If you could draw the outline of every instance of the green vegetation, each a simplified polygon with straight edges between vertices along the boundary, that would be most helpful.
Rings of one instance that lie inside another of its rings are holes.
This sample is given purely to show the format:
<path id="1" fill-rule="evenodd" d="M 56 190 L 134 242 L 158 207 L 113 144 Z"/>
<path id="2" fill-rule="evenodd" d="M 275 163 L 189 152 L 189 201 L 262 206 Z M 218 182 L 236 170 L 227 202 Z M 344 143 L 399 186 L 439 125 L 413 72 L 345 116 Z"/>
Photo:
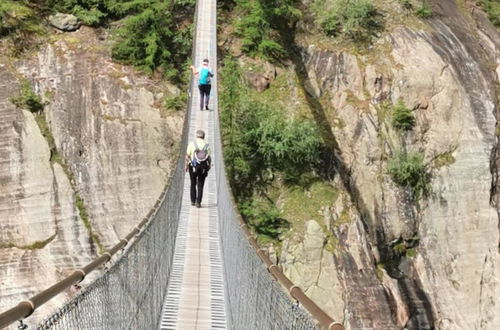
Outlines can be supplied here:
<path id="1" fill-rule="evenodd" d="M 236 0 L 238 14 L 239 19 L 235 21 L 236 33 L 242 40 L 242 50 L 247 54 L 254 57 L 259 57 L 268 60 L 278 60 L 286 57 L 286 52 L 280 43 L 278 31 L 293 27 L 301 15 L 300 11 L 295 7 L 295 0 L 283 0 L 279 1 L 273 0 Z"/>
<path id="2" fill-rule="evenodd" d="M 497 1 L 499 0 L 480 0 L 479 3 L 487 14 L 489 19 L 495 26 L 500 27 L 500 2 Z"/>
<path id="3" fill-rule="evenodd" d="M 68 172 L 59 154 L 58 154 L 54 139 L 44 115 L 43 110 L 45 105 L 42 101 L 41 97 L 34 92 L 29 82 L 26 80 L 21 83 L 21 89 L 18 95 L 11 98 L 10 101 L 18 107 L 24 109 L 28 110 L 34 114 L 34 118 L 39 128 L 42 135 L 46 140 L 50 150 L 50 159 L 51 163 L 57 162 L 62 165 L 68 175 Z"/>
<path id="4" fill-rule="evenodd" d="M 280 199 L 283 205 L 283 218 L 288 219 L 291 221 L 314 220 L 321 222 L 324 217 L 318 212 L 323 207 L 331 205 L 332 202 L 336 200 L 338 192 L 334 186 L 325 182 L 317 180 L 305 187 L 299 185 L 295 185 L 290 187 L 284 187 L 281 194 Z M 328 200 L 328 204 L 324 202 Z M 339 219 L 340 223 L 343 219 Z"/>
<path id="5" fill-rule="evenodd" d="M 176 111 L 180 111 L 186 109 L 188 98 L 187 93 L 183 92 L 178 95 L 168 97 L 164 99 L 164 104 L 163 104 L 166 109 Z"/>
<path id="6" fill-rule="evenodd" d="M 123 63 L 136 66 L 149 74 L 159 72 L 176 83 L 186 83 L 185 78 L 182 71 L 190 54 L 192 45 L 192 19 L 194 12 L 195 0 L 42 0 L 25 0 L 19 1 L 5 0 L 0 3 L 0 37 L 10 35 L 14 40 L 13 45 L 19 48 L 25 44 L 33 41 L 29 38 L 36 32 L 41 31 L 41 20 L 37 17 L 44 17 L 55 12 L 73 13 L 86 25 L 107 27 L 112 21 L 118 21 L 117 28 L 112 29 L 115 41 L 112 50 L 113 58 Z"/>
<path id="7" fill-rule="evenodd" d="M 42 135 L 45 139 L 49 147 L 50 151 L 50 163 L 59 163 L 67 173 L 67 169 L 63 161 L 58 152 L 56 147 L 54 138 L 51 132 L 48 124 L 43 113 L 41 113 L 34 116 L 36 122 Z"/>
<path id="8" fill-rule="evenodd" d="M 27 1 L 20 1 L 4 0 L 0 2 L 0 37 L 19 31 L 28 32 L 36 32 L 39 28 L 35 21 L 35 12 L 27 6 Z"/>
<path id="9" fill-rule="evenodd" d="M 240 203 L 239 207 L 241 214 L 247 222 L 255 231 L 258 235 L 258 238 L 261 243 L 265 243 L 271 240 L 278 240 L 280 235 L 289 228 L 289 222 L 286 220 L 280 217 L 280 210 L 273 204 L 268 201 L 264 201 L 256 199 L 250 199 L 250 200 Z"/>
<path id="10" fill-rule="evenodd" d="M 0 248 L 15 248 L 27 250 L 31 250 L 40 249 L 44 248 L 47 244 L 54 240 L 57 235 L 58 234 L 55 234 L 45 240 L 40 241 L 36 241 L 31 244 L 25 245 L 17 245 L 13 243 L 1 244 L 0 243 Z"/>
<path id="11" fill-rule="evenodd" d="M 319 156 L 322 144 L 318 130 L 311 120 L 297 118 L 291 119 L 284 115 L 285 109 L 277 107 L 272 107 L 250 96 L 249 89 L 243 84 L 238 64 L 229 58 L 224 61 L 224 66 L 221 74 L 223 87 L 220 96 L 222 133 L 225 159 L 230 182 L 241 212 L 246 221 L 253 227 L 257 234 L 276 240 L 288 222 L 282 218 L 266 192 L 277 179 L 287 185 L 295 185 L 304 186 L 314 181 L 315 170 L 319 163 Z"/>
<path id="12" fill-rule="evenodd" d="M 88 213 L 86 210 L 84 203 L 84 201 L 79 194 L 76 193 L 75 196 L 75 205 L 79 211 L 79 214 L 81 218 L 84 223 L 86 228 L 90 231 L 91 229 L 91 225 Z"/>
<path id="13" fill-rule="evenodd" d="M 406 251 L 406 256 L 412 258 L 416 256 L 417 254 L 417 249 L 415 248 L 408 248 Z"/>
<path id="14" fill-rule="evenodd" d="M 417 8 L 415 12 L 415 15 L 420 18 L 424 19 L 428 18 L 432 16 L 432 9 L 428 3 L 426 2 L 428 1 L 423 1 Z"/>
<path id="15" fill-rule="evenodd" d="M 451 151 L 449 152 L 442 153 L 438 155 L 433 159 L 432 164 L 434 168 L 439 168 L 444 166 L 448 166 L 454 163 L 455 162 L 455 158 L 453 156 Z"/>
<path id="16" fill-rule="evenodd" d="M 420 241 L 420 239 L 417 235 L 406 240 L 404 240 L 400 238 L 394 242 L 391 246 L 391 249 L 393 254 L 393 258 L 398 259 L 405 256 L 408 257 L 412 257 L 416 256 L 417 252 L 417 250 L 416 249 Z M 397 264 L 399 263 L 398 261 Z"/>
<path id="17" fill-rule="evenodd" d="M 229 176 L 233 184 L 245 187 L 253 182 L 264 183 L 270 172 L 279 172 L 284 174 L 286 180 L 293 181 L 297 179 L 302 175 L 311 171 L 311 167 L 318 163 L 318 155 L 322 144 L 315 124 L 310 120 L 296 118 L 291 120 L 283 116 L 284 109 L 275 109 L 248 96 L 248 88 L 243 84 L 237 63 L 231 59 L 226 59 L 222 73 L 224 89 L 221 94 L 221 116 L 225 155 L 228 165 Z"/>
<path id="18" fill-rule="evenodd" d="M 0 38 L 7 37 L 10 39 L 13 47 L 13 55 L 17 55 L 33 43 L 33 38 L 42 32 L 39 20 L 37 17 L 37 12 L 31 8 L 30 1 L 24 0 L 20 1 L 6 0 L 2 0 L 0 3 Z"/>
<path id="19" fill-rule="evenodd" d="M 399 0 L 399 2 L 403 8 L 409 11 L 413 9 L 413 4 L 411 0 Z"/>
<path id="20" fill-rule="evenodd" d="M 426 0 L 419 1 L 419 2 L 418 6 L 415 6 L 413 0 L 399 0 L 399 2 L 403 8 L 407 11 L 408 14 L 412 12 L 418 17 L 424 19 L 431 17 L 433 13 L 432 14 L 432 9 Z"/>
<path id="21" fill-rule="evenodd" d="M 192 41 L 192 26 L 184 23 L 192 14 L 191 7 L 186 5 L 191 2 L 184 2 L 151 0 L 145 5 L 131 8 L 127 7 L 128 16 L 122 21 L 123 25 L 116 31 L 116 42 L 112 51 L 113 58 L 127 64 L 131 64 L 149 73 L 160 71 L 168 78 L 177 82 L 182 82 L 183 75 L 179 68 L 183 66 L 190 54 Z"/>
<path id="22" fill-rule="evenodd" d="M 392 123 L 393 127 L 399 130 L 404 131 L 408 131 L 412 129 L 415 123 L 415 119 L 410 109 L 408 109 L 402 100 L 399 100 L 397 104 L 393 107 L 392 112 Z"/>
<path id="23" fill-rule="evenodd" d="M 83 199 L 79 194 L 80 193 L 75 193 L 74 198 L 75 196 L 75 205 L 77 208 L 79 212 L 80 217 L 84 223 L 85 226 L 89 232 L 89 234 L 92 240 L 97 246 L 99 250 L 99 253 L 102 253 L 106 251 L 104 247 L 100 241 L 99 236 L 92 229 L 92 225 L 90 220 L 89 215 L 85 206 L 85 203 Z"/>
<path id="24" fill-rule="evenodd" d="M 21 85 L 21 89 L 18 95 L 11 98 L 10 101 L 18 107 L 28 110 L 33 113 L 38 113 L 43 111 L 44 105 L 41 99 L 33 90 L 29 82 L 24 80 Z"/>
<path id="25" fill-rule="evenodd" d="M 414 152 L 406 153 L 408 152 L 398 151 L 393 156 L 388 162 L 387 171 L 393 181 L 401 186 L 410 188 L 415 199 L 419 199 L 421 197 L 427 197 L 430 192 L 430 174 L 427 167 L 423 161 L 424 158 L 422 153 Z"/>
<path id="26" fill-rule="evenodd" d="M 330 3 L 326 3 L 322 0 L 315 0 L 313 4 L 313 10 L 316 16 L 316 20 L 318 24 L 327 35 L 335 37 L 338 36 L 345 36 L 353 40 L 358 41 L 367 40 L 381 30 L 383 26 L 381 15 L 371 0 L 340 0 Z"/>

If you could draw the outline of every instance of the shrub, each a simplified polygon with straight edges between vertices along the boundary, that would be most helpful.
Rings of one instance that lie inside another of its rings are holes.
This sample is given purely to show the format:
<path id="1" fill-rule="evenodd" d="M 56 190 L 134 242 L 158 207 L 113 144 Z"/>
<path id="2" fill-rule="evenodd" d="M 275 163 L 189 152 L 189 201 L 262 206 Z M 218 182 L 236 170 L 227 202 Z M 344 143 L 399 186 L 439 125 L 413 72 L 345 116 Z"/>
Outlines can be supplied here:
<path id="1" fill-rule="evenodd" d="M 300 11 L 294 6 L 295 0 L 283 0 L 279 1 L 267 0 L 237 0 L 238 11 L 241 12 L 240 19 L 235 23 L 237 35 L 242 38 L 242 51 L 251 56 L 260 57 L 267 60 L 279 60 L 286 56 L 286 51 L 279 42 L 278 37 L 278 31 L 291 32 L 289 31 L 301 15 Z"/>
<path id="2" fill-rule="evenodd" d="M 288 119 L 282 114 L 284 110 L 271 107 L 266 104 L 250 98 L 246 93 L 248 89 L 242 82 L 240 73 L 237 63 L 233 60 L 226 59 L 221 75 L 223 88 L 220 94 L 222 132 L 224 145 L 224 154 L 231 183 L 235 191 L 241 194 L 246 192 L 251 193 L 252 189 L 266 183 L 266 176 L 269 172 L 284 174 L 286 179 L 292 179 L 304 173 L 313 171 L 319 160 L 319 156 L 322 145 L 320 135 L 316 126 L 313 122 L 303 119 Z"/>
<path id="3" fill-rule="evenodd" d="M 21 3 L 16 2 L 9 0 L 5 0 L 0 2 L 0 36 L 4 36 L 18 29 L 23 27 L 29 19 L 33 18 L 33 11 Z"/>
<path id="4" fill-rule="evenodd" d="M 427 197 L 430 191 L 430 175 L 427 170 L 427 166 L 423 162 L 424 157 L 422 153 L 416 152 L 409 153 L 398 151 L 394 155 L 388 162 L 387 171 L 393 181 L 397 184 L 404 187 L 408 187 L 411 189 L 413 197 L 417 199 L 423 196 Z"/>
<path id="5" fill-rule="evenodd" d="M 164 101 L 164 105 L 167 109 L 176 111 L 180 111 L 186 108 L 187 106 L 187 95 L 186 93 L 182 93 L 179 95 L 175 96 L 166 98 Z"/>
<path id="6" fill-rule="evenodd" d="M 171 2 L 167 2 L 154 1 L 150 6 L 140 9 L 132 15 L 128 16 L 124 19 L 123 24 L 118 30 L 116 34 L 116 42 L 112 50 L 112 57 L 127 64 L 131 64 L 143 70 L 148 73 L 152 73 L 159 69 L 163 71 L 166 77 L 171 79 L 180 81 L 181 72 L 177 68 L 182 66 L 183 62 L 189 57 L 189 53 L 191 49 L 191 43 L 192 29 L 188 25 L 178 29 L 178 12 L 174 18 L 175 6 L 173 10 Z"/>
<path id="7" fill-rule="evenodd" d="M 479 2 L 482 7 L 486 13 L 487 13 L 490 20 L 495 26 L 500 27 L 500 4 L 498 1 L 494 0 L 480 0 Z"/>
<path id="8" fill-rule="evenodd" d="M 77 5 L 73 8 L 72 13 L 84 24 L 90 26 L 95 26 L 99 25 L 104 18 L 108 16 L 103 12 L 94 7 L 89 9 L 84 8 L 79 5 Z"/>
<path id="9" fill-rule="evenodd" d="M 42 111 L 44 107 L 40 97 L 33 91 L 29 82 L 26 81 L 21 84 L 21 89 L 18 95 L 10 99 L 11 102 L 20 108 L 26 109 L 33 113 L 37 113 Z"/>
<path id="10" fill-rule="evenodd" d="M 281 218 L 279 209 L 275 205 L 268 202 L 259 201 L 255 199 L 250 199 L 250 200 L 239 204 L 240 211 L 243 217 L 261 238 L 275 240 L 279 240 L 279 236 L 289 227 L 289 222 Z"/>
<path id="11" fill-rule="evenodd" d="M 423 1 L 417 9 L 416 8 L 415 15 L 418 17 L 424 19 L 428 18 L 432 16 L 432 10 L 427 1 Z"/>
<path id="12" fill-rule="evenodd" d="M 408 109 L 402 100 L 399 100 L 397 104 L 393 107 L 392 116 L 392 124 L 394 128 L 404 131 L 408 131 L 412 129 L 415 123 L 415 119 L 410 109 Z"/>
<path id="13" fill-rule="evenodd" d="M 325 8 L 325 3 L 321 0 L 316 0 L 313 5 L 313 9 L 317 17 L 317 21 L 327 35 L 333 36 L 344 35 L 355 40 L 364 40 L 374 35 L 382 26 L 379 13 L 371 0 L 339 0 L 334 2 L 329 8 Z"/>
<path id="14" fill-rule="evenodd" d="M 399 0 L 399 2 L 403 8 L 407 10 L 411 10 L 413 8 L 413 4 L 412 4 L 411 0 Z"/>
<path id="15" fill-rule="evenodd" d="M 17 56 L 27 49 L 34 46 L 36 36 L 42 33 L 43 29 L 41 28 L 40 21 L 37 17 L 37 12 L 28 6 L 29 2 L 23 1 L 2 0 L 0 3 L 0 37 L 8 37 L 12 46 L 9 50 L 10 55 Z"/>

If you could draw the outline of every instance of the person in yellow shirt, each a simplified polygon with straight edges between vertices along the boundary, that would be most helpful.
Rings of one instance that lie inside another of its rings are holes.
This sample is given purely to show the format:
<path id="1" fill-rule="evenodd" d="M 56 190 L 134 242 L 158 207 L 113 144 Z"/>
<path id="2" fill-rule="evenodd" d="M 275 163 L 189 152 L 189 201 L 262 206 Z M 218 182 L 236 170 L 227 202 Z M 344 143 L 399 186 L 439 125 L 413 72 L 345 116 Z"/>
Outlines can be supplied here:
<path id="1" fill-rule="evenodd" d="M 186 171 L 189 171 L 191 183 L 190 189 L 191 205 L 196 205 L 196 207 L 200 208 L 203 195 L 204 182 L 211 167 L 210 149 L 208 143 L 205 142 L 205 132 L 199 129 L 196 133 L 196 139 L 188 144 L 186 155 Z"/>

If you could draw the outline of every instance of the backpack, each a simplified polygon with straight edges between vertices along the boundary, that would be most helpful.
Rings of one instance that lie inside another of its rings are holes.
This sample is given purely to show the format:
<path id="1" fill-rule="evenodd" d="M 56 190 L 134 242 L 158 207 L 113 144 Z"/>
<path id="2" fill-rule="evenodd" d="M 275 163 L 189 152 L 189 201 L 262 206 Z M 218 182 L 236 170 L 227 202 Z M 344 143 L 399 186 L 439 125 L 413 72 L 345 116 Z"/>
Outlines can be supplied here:
<path id="1" fill-rule="evenodd" d="M 207 173 L 210 167 L 209 161 L 210 163 L 210 158 L 207 150 L 209 145 L 205 144 L 202 149 L 200 149 L 195 141 L 193 141 L 195 148 L 191 162 L 191 166 L 193 167 L 193 171 L 196 172 Z"/>
<path id="2" fill-rule="evenodd" d="M 204 84 L 202 85 L 210 84 L 210 77 L 214 76 L 213 75 L 208 67 L 202 67 L 200 71 L 200 75 L 199 84 Z"/>

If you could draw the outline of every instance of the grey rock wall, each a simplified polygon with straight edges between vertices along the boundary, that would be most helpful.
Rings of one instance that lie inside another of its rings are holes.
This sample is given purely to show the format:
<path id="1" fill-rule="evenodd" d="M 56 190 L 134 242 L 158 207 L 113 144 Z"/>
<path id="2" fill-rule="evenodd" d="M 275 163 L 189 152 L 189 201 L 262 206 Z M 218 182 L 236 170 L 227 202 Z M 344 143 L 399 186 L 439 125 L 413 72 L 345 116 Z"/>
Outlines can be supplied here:
<path id="1" fill-rule="evenodd" d="M 321 235 L 305 236 L 302 246 L 285 240 L 281 263 L 292 280 L 307 289 L 308 293 L 336 318 L 345 321 L 349 329 L 371 328 L 376 329 L 496 329 L 500 327 L 500 290 L 499 219 L 496 201 L 497 155 L 496 117 L 498 101 L 496 91 L 499 80 L 495 70 L 500 62 L 499 52 L 500 34 L 477 11 L 471 16 L 464 15 L 453 1 L 442 1 L 435 6 L 436 17 L 430 20 L 428 29 L 398 28 L 376 43 L 371 53 L 360 55 L 325 50 L 313 45 L 303 45 L 302 64 L 307 72 L 303 88 L 313 97 L 322 101 L 315 117 L 326 121 L 338 146 L 338 181 L 354 206 L 349 209 L 350 222 L 335 225 L 343 205 L 338 205 L 333 216 L 325 217 L 325 222 L 340 241 L 332 254 L 320 247 L 325 238 Z M 432 172 L 432 194 L 427 199 L 412 201 L 407 190 L 395 185 L 386 173 L 387 158 L 396 150 L 403 147 L 411 151 L 422 151 Z M 391 127 L 390 118 L 383 110 L 384 101 L 394 104 L 401 98 L 417 118 L 414 131 L 400 137 Z M 416 256 L 393 257 L 395 242 L 407 242 L 417 238 Z M 437 165 L 436 159 L 445 154 L 453 156 L 448 163 Z M 311 284 L 309 278 L 328 279 L 328 286 L 320 280 Z M 307 260 L 299 267 L 289 260 Z M 305 244 L 313 236 L 317 244 Z"/>

